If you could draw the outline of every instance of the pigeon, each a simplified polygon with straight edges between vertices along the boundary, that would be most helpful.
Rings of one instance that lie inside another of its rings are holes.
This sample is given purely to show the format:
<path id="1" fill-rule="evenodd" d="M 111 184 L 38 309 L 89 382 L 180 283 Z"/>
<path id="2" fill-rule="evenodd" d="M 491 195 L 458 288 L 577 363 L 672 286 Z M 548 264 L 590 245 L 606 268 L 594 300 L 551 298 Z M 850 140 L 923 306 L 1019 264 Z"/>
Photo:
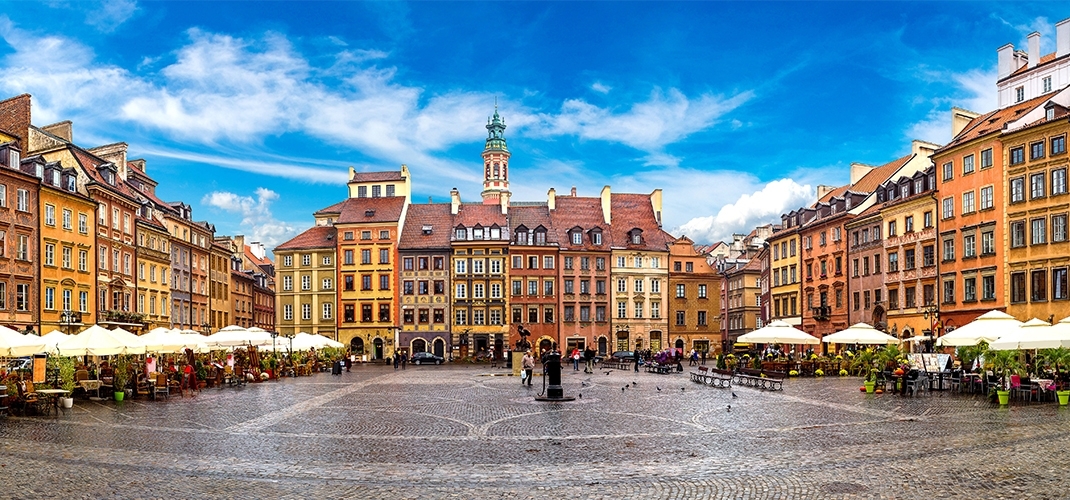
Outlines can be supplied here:
<path id="1" fill-rule="evenodd" d="M 634 380 L 631 384 L 633 387 L 637 385 L 637 384 Z"/>
<path id="2" fill-rule="evenodd" d="M 732 393 L 732 398 L 738 398 L 737 394 L 733 392 Z"/>
<path id="3" fill-rule="evenodd" d="M 626 387 L 622 387 L 622 392 L 624 392 Z"/>
<path id="4" fill-rule="evenodd" d="M 728 405 L 727 408 L 727 412 L 731 412 L 731 405 Z"/>
<path id="5" fill-rule="evenodd" d="M 584 387 L 586 387 L 590 385 L 586 382 L 581 382 L 581 386 Z"/>
<path id="6" fill-rule="evenodd" d="M 661 389 L 661 388 L 656 386 L 657 391 L 659 391 L 660 393 Z"/>
<path id="7" fill-rule="evenodd" d="M 578 398 L 582 399 L 582 393 L 578 393 Z"/>
<path id="8" fill-rule="evenodd" d="M 606 375 L 608 376 L 611 372 L 612 371 L 606 371 L 605 374 Z"/>
<path id="9" fill-rule="evenodd" d="M 680 390 L 683 391 L 686 389 L 683 387 L 681 387 Z"/>

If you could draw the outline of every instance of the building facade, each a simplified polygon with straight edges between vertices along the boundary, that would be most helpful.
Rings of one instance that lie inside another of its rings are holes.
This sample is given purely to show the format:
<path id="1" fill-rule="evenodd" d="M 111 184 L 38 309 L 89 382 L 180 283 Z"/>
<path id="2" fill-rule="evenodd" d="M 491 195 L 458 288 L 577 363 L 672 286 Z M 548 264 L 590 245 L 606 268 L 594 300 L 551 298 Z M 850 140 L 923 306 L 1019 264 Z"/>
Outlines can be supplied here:
<path id="1" fill-rule="evenodd" d="M 337 337 L 337 325 L 334 312 L 337 308 L 337 296 L 333 286 L 325 289 L 321 287 L 313 288 L 312 284 L 335 279 L 338 270 L 335 265 L 336 243 L 336 229 L 332 226 L 323 225 L 313 227 L 275 248 L 274 253 L 278 262 L 277 273 L 280 286 L 276 293 L 276 309 L 280 312 L 276 327 L 280 335 L 293 335 L 299 332 L 323 335 L 332 339 Z M 256 289 L 254 285 L 254 302 L 258 301 Z M 254 303 L 254 313 L 258 304 Z"/>
<path id="2" fill-rule="evenodd" d="M 616 351 L 610 327 L 612 319 L 611 298 L 611 235 L 608 210 L 603 211 L 603 205 L 608 208 L 610 191 L 604 188 L 600 197 L 577 197 L 574 189 L 569 196 L 557 196 L 555 189 L 550 189 L 548 195 L 552 231 L 559 252 L 557 285 L 560 285 L 558 310 L 559 337 L 555 340 L 560 346 L 563 339 L 573 339 L 571 343 L 578 346 L 580 338 L 585 345 L 594 346 L 599 354 L 608 355 Z M 550 332 L 537 336 L 533 335 L 530 340 L 538 345 Z M 514 237 L 529 240 L 533 235 L 518 235 Z M 544 310 L 543 319 L 548 316 Z"/>
<path id="3" fill-rule="evenodd" d="M 705 256 L 696 250 L 694 242 L 686 237 L 681 237 L 669 244 L 669 288 L 671 312 L 669 335 L 674 347 L 680 349 L 707 352 L 720 346 L 720 316 L 718 295 L 720 288 L 721 277 L 707 261 Z"/>
<path id="4" fill-rule="evenodd" d="M 418 204 L 410 205 L 407 218 L 410 222 L 404 225 L 398 246 L 400 262 L 399 279 L 401 286 L 401 328 L 398 339 L 400 345 L 412 352 L 430 352 L 447 359 L 453 356 L 450 303 L 450 234 L 453 227 L 449 204 Z M 364 347 L 362 339 L 356 338 L 350 345 L 355 354 L 363 354 Z"/>

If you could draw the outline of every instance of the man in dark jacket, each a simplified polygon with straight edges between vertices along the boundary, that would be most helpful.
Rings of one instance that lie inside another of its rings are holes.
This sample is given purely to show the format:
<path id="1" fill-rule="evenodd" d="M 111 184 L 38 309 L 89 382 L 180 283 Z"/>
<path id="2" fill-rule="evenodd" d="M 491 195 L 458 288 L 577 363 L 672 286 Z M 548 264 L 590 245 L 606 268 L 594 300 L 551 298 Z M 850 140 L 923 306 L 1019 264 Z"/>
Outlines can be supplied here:
<path id="1" fill-rule="evenodd" d="M 584 372 L 589 374 L 593 372 L 593 366 L 595 358 L 598 353 L 591 347 L 589 346 L 584 350 L 585 368 Z"/>

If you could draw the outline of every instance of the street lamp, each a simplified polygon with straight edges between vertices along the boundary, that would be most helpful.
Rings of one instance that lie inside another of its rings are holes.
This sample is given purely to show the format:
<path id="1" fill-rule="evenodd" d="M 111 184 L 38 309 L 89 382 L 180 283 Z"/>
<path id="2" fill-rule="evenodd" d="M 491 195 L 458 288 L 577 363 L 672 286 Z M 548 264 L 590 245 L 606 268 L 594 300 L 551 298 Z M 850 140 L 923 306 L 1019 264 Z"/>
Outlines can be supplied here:
<path id="1" fill-rule="evenodd" d="M 930 304 L 922 307 L 923 317 L 930 320 L 930 328 L 929 333 L 930 337 L 929 344 L 933 347 L 938 336 L 937 329 L 940 313 L 938 304 Z M 932 352 L 931 347 L 928 352 Z"/>

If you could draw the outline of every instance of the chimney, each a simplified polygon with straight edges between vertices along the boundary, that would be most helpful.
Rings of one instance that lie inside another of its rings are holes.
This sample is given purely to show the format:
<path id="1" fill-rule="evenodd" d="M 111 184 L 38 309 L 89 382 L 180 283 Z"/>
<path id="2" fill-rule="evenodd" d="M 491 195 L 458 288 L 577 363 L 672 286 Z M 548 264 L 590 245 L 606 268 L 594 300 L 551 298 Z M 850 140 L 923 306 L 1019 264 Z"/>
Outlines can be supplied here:
<path id="1" fill-rule="evenodd" d="M 31 124 L 31 98 L 30 94 L 23 94 L 12 98 L 0 101 L 0 129 L 12 134 L 18 136 L 21 150 L 28 156 L 30 156 L 29 145 L 29 131 Z"/>
<path id="2" fill-rule="evenodd" d="M 601 206 L 605 224 L 610 225 L 612 220 L 611 211 L 611 191 L 610 186 L 606 185 L 602 190 L 600 195 L 601 201 Z"/>
<path id="3" fill-rule="evenodd" d="M 556 208 L 556 192 L 554 188 L 550 188 L 548 192 L 548 207 L 549 211 L 554 211 Z"/>
<path id="4" fill-rule="evenodd" d="M 73 134 L 72 129 L 72 122 L 68 120 L 41 127 L 42 130 L 48 133 L 58 137 L 68 142 L 73 142 L 72 139 Z"/>
<path id="5" fill-rule="evenodd" d="M 918 140 L 913 140 L 911 146 L 912 154 L 924 157 L 930 157 L 939 147 L 938 145 L 924 141 Z"/>
<path id="6" fill-rule="evenodd" d="M 1040 33 L 1035 31 L 1027 35 L 1028 55 L 1028 66 L 1030 69 L 1035 67 L 1039 64 L 1040 58 Z"/>
<path id="7" fill-rule="evenodd" d="M 956 137 L 971 121 L 980 115 L 977 113 L 960 108 L 953 107 L 951 110 L 952 116 L 952 138 Z"/>
<path id="8" fill-rule="evenodd" d="M 500 193 L 500 199 L 501 212 L 504 216 L 508 213 L 509 201 L 511 193 L 508 191 L 504 191 Z"/>
<path id="9" fill-rule="evenodd" d="M 572 197 L 576 197 L 577 195 L 577 190 L 575 186 L 572 186 L 571 189 L 571 195 Z"/>
<path id="10" fill-rule="evenodd" d="M 662 224 L 662 189 L 656 189 L 651 193 L 650 197 L 651 203 L 658 224 L 660 228 Z"/>
<path id="11" fill-rule="evenodd" d="M 1070 54 L 1070 17 L 1056 24 L 1056 59 Z"/>
<path id="12" fill-rule="evenodd" d="M 458 212 L 461 202 L 459 192 L 456 188 L 452 188 L 450 192 L 451 200 L 451 214 L 456 215 Z"/>
<path id="13" fill-rule="evenodd" d="M 824 185 L 817 185 L 817 199 L 819 200 L 832 191 L 836 188 L 834 186 Z"/>
<path id="14" fill-rule="evenodd" d="M 861 163 L 852 163 L 850 169 L 850 184 L 853 185 L 859 181 L 867 174 L 875 168 Z"/>
<path id="15" fill-rule="evenodd" d="M 125 181 L 128 177 L 127 152 L 128 144 L 122 142 L 111 144 L 87 150 L 104 160 L 112 163 L 116 166 L 116 170 L 119 177 Z"/>
<path id="16" fill-rule="evenodd" d="M 1015 69 L 1013 62 L 1014 46 L 1009 43 L 997 49 L 997 81 L 1003 79 L 1013 73 Z"/>

